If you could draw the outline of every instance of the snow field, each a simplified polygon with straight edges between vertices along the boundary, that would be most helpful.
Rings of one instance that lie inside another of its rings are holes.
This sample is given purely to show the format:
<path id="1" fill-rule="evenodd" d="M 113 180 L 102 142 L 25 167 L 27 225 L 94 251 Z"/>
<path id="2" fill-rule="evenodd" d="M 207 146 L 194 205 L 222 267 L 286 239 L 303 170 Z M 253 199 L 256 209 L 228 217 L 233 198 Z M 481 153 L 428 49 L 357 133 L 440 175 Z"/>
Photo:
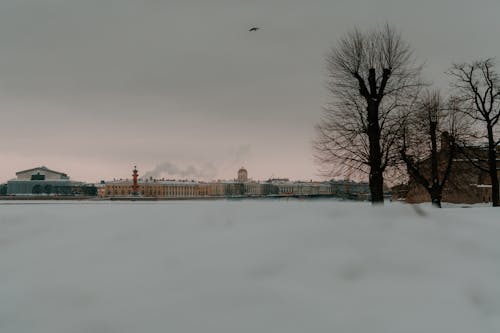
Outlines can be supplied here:
<path id="1" fill-rule="evenodd" d="M 373 208 L 367 203 L 343 202 L 328 200 L 253 200 L 223 201 L 29 203 L 0 204 L 0 332 L 176 332 L 230 333 L 357 332 L 381 333 L 462 332 L 500 332 L 500 210 L 487 207 L 448 207 L 441 210 L 420 206 L 425 215 L 419 214 L 409 205 L 390 203 L 383 207 Z"/>

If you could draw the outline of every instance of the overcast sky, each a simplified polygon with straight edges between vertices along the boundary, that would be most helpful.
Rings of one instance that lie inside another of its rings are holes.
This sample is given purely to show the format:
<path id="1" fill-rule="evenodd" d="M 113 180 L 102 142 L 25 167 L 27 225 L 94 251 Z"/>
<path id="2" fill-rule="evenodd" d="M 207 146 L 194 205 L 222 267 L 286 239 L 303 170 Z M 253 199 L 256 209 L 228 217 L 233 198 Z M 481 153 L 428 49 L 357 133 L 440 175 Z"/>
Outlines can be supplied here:
<path id="1" fill-rule="evenodd" d="M 325 88 L 324 56 L 340 37 L 355 26 L 365 29 L 388 22 L 397 28 L 414 48 L 418 59 L 427 64 L 426 76 L 438 86 L 447 87 L 447 80 L 443 73 L 451 63 L 485 57 L 500 57 L 500 1 L 496 0 L 307 0 L 6 0 L 0 2 L 0 104 L 2 129 L 0 133 L 1 182 L 14 177 L 16 171 L 42 165 L 67 173 L 75 180 L 96 181 L 130 176 L 133 165 L 137 165 L 140 173 L 170 171 L 168 177 L 235 178 L 238 167 L 245 166 L 251 178 L 286 177 L 294 179 L 319 179 L 318 166 L 313 163 L 311 144 L 314 137 L 314 127 L 328 98 Z M 263 28 L 255 33 L 246 31 L 253 25 Z"/>

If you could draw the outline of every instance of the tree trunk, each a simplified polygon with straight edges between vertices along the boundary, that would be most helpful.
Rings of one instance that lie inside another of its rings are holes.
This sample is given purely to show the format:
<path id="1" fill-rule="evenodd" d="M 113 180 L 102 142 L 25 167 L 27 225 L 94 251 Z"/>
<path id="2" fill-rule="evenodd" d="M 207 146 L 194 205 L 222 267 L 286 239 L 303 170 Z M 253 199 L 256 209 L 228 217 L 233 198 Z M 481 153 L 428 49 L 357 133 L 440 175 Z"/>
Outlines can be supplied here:
<path id="1" fill-rule="evenodd" d="M 433 121 L 432 119 L 430 122 L 430 129 L 431 151 L 431 174 L 432 180 L 431 178 L 432 187 L 435 188 L 433 187 L 439 186 L 439 180 L 438 176 L 439 176 L 438 164 L 437 141 L 436 131 L 437 129 L 437 120 Z"/>
<path id="2" fill-rule="evenodd" d="M 492 207 L 499 207 L 500 205 L 499 181 L 498 179 L 497 168 L 495 142 L 493 136 L 493 130 L 492 126 L 487 125 L 488 137 L 488 158 L 489 174 L 491 182 L 492 188 L 491 187 L 492 193 Z"/>
<path id="3" fill-rule="evenodd" d="M 439 189 L 431 189 L 429 192 L 431 199 L 432 205 L 438 208 L 441 208 L 441 201 L 442 197 L 441 192 Z"/>
<path id="4" fill-rule="evenodd" d="M 369 185 L 371 193 L 371 200 L 372 204 L 383 204 L 384 199 L 383 194 L 383 181 L 382 158 L 380 143 L 380 129 L 378 115 L 378 102 L 369 99 L 367 108 L 368 114 L 368 128 L 367 135 L 368 133 L 370 152 L 369 150 L 370 158 L 370 168 Z"/>
<path id="5" fill-rule="evenodd" d="M 383 179 L 382 172 L 378 171 L 373 171 L 373 167 L 370 172 L 370 185 L 369 183 L 371 194 L 371 200 L 372 204 L 383 204 L 384 200 L 383 193 Z"/>
<path id="6" fill-rule="evenodd" d="M 429 192 L 431 196 L 432 205 L 438 208 L 441 208 L 441 187 L 439 183 L 439 179 L 438 160 L 439 158 L 437 150 L 437 137 L 436 133 L 437 129 L 437 120 L 431 119 L 430 124 L 431 153 L 431 171 L 432 181 L 431 179 L 432 186 Z"/>
<path id="7" fill-rule="evenodd" d="M 491 171 L 493 170 L 490 169 L 490 175 L 492 183 L 492 206 L 495 207 L 499 207 L 500 205 L 500 198 L 499 191 L 500 185 L 499 187 L 499 182 L 496 170 Z"/>

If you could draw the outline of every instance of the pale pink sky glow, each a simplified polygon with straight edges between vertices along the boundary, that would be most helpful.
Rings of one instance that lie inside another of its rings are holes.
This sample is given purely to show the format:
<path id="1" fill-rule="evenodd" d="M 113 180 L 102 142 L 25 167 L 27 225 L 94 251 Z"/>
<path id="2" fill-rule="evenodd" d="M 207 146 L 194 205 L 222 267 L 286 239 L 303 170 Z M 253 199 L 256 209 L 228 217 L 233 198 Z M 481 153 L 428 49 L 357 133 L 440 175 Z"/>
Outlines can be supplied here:
<path id="1" fill-rule="evenodd" d="M 322 179 L 313 160 L 312 143 L 315 125 L 328 98 L 324 84 L 326 77 L 324 57 L 339 38 L 356 25 L 363 29 L 388 22 L 396 27 L 415 49 L 417 58 L 427 63 L 425 75 L 438 86 L 446 89 L 447 81 L 443 73 L 452 63 L 484 57 L 500 57 L 498 40 L 500 2 L 491 0 L 468 1 L 458 0 L 411 1 L 325 0 L 257 0 L 252 2 L 241 0 L 104 1 L 98 0 L 6 0 L 0 2 L 0 105 L 2 124 L 0 134 L 1 182 L 14 178 L 16 171 L 43 165 L 67 173 L 72 179 L 92 182 L 129 177 L 133 166 L 137 165 L 142 174 L 164 165 L 176 166 L 171 170 L 195 170 L 197 175 L 208 178 L 233 179 L 239 167 L 246 166 L 251 178 L 263 180 L 273 176 L 304 180 Z M 251 34 L 247 31 L 251 25 L 263 28 Z"/>

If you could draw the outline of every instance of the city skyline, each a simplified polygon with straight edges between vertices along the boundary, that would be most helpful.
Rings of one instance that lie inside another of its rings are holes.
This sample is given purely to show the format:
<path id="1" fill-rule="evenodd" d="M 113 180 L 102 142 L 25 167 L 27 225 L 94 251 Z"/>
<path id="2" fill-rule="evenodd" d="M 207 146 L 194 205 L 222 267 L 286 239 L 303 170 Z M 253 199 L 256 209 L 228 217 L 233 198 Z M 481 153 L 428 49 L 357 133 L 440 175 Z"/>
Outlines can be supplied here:
<path id="1" fill-rule="evenodd" d="M 190 165 L 187 169 L 176 169 L 177 167 L 169 163 L 169 167 L 173 168 L 174 172 L 167 172 L 163 164 L 154 169 L 146 172 L 141 172 L 137 165 L 134 165 L 129 171 L 128 175 L 121 177 L 114 177 L 107 179 L 103 178 L 94 182 L 89 182 L 74 178 L 65 169 L 63 173 L 61 169 L 49 167 L 41 165 L 26 169 L 14 171 L 11 177 L 8 177 L 7 181 L 15 180 L 17 175 L 35 170 L 42 170 L 63 175 L 69 180 L 74 181 L 81 181 L 88 184 L 93 184 L 104 183 L 119 181 L 129 181 L 133 179 L 133 174 L 137 171 L 138 179 L 146 182 L 150 180 L 159 181 L 190 182 L 231 182 L 240 180 L 240 172 L 244 171 L 248 178 L 244 182 L 254 182 L 280 181 L 295 182 L 319 182 L 332 181 L 336 177 L 325 177 L 313 179 L 296 179 L 273 174 L 269 177 L 260 179 L 251 176 L 243 165 L 238 169 L 233 170 L 233 175 L 226 178 L 210 178 L 209 174 L 212 174 L 213 170 L 205 171 Z M 355 179 L 351 179 L 347 177 L 342 181 L 355 181 Z"/>
<path id="2" fill-rule="evenodd" d="M 0 133 L 2 183 L 12 178 L 16 171 L 44 165 L 67 172 L 73 179 L 90 182 L 129 177 L 132 165 L 138 165 L 143 174 L 167 168 L 209 179 L 231 179 L 238 168 L 245 165 L 253 179 L 266 179 L 274 176 L 305 180 L 323 180 L 313 159 L 314 125 L 319 121 L 322 107 L 328 102 L 324 57 L 337 40 L 355 26 L 365 29 L 387 22 L 395 27 L 412 46 L 419 62 L 426 63 L 425 78 L 444 90 L 448 89 L 445 73 L 452 63 L 500 55 L 500 46 L 495 41 L 500 24 L 496 18 L 500 3 L 484 0 L 474 3 L 450 0 L 416 2 L 408 1 L 332 1 L 316 0 L 307 2 L 278 0 L 253 2 L 216 0 L 212 1 L 119 1 L 33 0 L 17 1 L 9 0 L 0 2 L 0 71 L 0 103 L 4 125 Z M 257 32 L 247 32 L 253 26 L 261 27 Z"/>

